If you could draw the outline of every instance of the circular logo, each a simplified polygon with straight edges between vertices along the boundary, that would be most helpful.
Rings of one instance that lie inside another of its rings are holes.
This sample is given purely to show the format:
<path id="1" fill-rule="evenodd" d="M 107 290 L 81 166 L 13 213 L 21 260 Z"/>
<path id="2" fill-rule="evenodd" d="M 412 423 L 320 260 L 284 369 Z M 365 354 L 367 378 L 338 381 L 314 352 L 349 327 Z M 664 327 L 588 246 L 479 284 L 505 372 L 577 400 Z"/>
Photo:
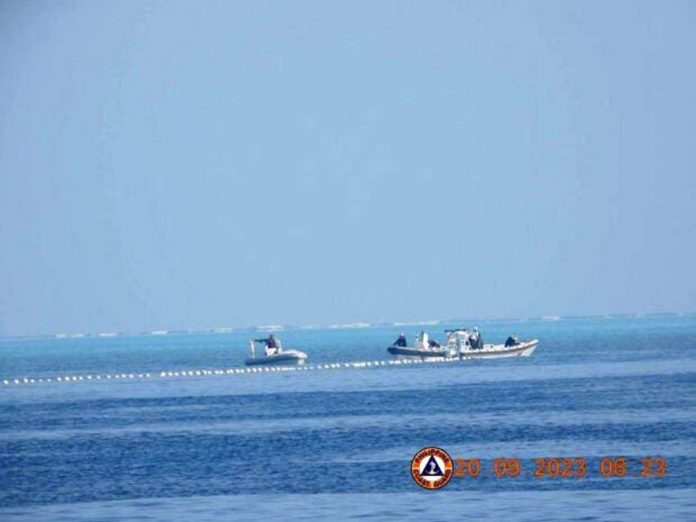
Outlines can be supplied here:
<path id="1" fill-rule="evenodd" d="M 420 450 L 413 458 L 411 462 L 411 472 L 413 477 L 417 484 L 426 489 L 433 490 L 442 488 L 451 480 L 453 472 L 453 462 L 449 454 L 445 451 L 436 447 L 427 447 Z"/>

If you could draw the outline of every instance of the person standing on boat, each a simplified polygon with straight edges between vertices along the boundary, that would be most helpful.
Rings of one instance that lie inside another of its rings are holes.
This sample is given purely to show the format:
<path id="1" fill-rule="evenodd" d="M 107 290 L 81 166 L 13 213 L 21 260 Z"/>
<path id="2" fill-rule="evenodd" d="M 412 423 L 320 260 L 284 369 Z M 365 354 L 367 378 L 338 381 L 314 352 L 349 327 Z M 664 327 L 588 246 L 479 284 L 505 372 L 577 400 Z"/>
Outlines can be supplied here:
<path id="1" fill-rule="evenodd" d="M 425 331 L 421 331 L 419 335 L 417 337 L 417 348 L 423 349 L 425 350 L 429 349 L 429 344 L 428 335 Z"/>
<path id="2" fill-rule="evenodd" d="M 255 342 L 261 342 L 265 343 L 264 351 L 266 356 L 274 355 L 280 352 L 280 341 L 275 338 L 272 333 L 268 338 L 262 339 L 256 339 Z"/>
<path id="3" fill-rule="evenodd" d="M 407 341 L 406 337 L 402 332 L 395 341 L 394 340 L 393 346 L 400 347 L 406 347 L 407 345 Z"/>
<path id="4" fill-rule="evenodd" d="M 477 327 L 474 327 L 473 332 L 469 337 L 470 343 L 472 349 L 481 349 L 483 346 L 483 341 L 480 333 Z"/>

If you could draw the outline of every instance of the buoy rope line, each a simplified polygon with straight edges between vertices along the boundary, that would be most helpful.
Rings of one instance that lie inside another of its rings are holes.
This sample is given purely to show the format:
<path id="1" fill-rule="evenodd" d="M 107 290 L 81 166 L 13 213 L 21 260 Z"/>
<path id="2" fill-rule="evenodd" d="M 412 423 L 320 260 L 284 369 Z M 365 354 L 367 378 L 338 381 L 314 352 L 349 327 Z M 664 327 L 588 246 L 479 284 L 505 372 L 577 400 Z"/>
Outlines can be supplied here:
<path id="1" fill-rule="evenodd" d="M 295 372 L 383 367 L 399 365 L 445 363 L 459 362 L 463 359 L 457 358 L 398 359 L 319 364 L 284 366 L 234 367 L 225 369 L 169 370 L 154 372 L 135 373 L 137 372 L 65 375 L 43 378 L 21 377 L 1 380 L 2 386 L 18 386 L 48 383 L 68 384 L 95 381 L 126 381 L 148 379 L 160 379 L 220 376 L 231 376 L 275 372 Z"/>

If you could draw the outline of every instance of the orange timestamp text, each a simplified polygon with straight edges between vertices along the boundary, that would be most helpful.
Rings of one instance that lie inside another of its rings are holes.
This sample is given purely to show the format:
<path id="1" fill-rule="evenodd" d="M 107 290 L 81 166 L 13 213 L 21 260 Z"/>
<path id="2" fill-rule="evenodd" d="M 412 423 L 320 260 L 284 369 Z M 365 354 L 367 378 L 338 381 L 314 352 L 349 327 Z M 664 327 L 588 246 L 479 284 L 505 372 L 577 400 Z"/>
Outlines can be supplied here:
<path id="1" fill-rule="evenodd" d="M 653 456 L 630 459 L 622 456 L 606 456 L 600 458 L 588 459 L 584 457 L 542 457 L 526 460 L 518 458 L 500 457 L 484 461 L 478 458 L 453 458 L 454 463 L 452 477 L 457 478 L 477 478 L 481 477 L 508 478 L 512 479 L 523 476 L 544 479 L 549 478 L 554 479 L 559 478 L 576 479 L 591 476 L 596 476 L 604 478 L 619 478 L 628 476 L 650 478 L 659 478 L 667 475 L 668 467 L 666 459 L 660 456 Z"/>

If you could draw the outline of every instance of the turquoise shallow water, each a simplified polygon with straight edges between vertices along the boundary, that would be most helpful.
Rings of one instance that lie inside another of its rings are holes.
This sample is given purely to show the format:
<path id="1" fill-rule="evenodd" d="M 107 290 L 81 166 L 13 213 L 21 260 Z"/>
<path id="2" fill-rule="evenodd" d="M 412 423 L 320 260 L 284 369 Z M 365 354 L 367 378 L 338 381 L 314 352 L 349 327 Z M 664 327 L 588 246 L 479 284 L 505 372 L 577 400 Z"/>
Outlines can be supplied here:
<path id="1" fill-rule="evenodd" d="M 696 459 L 696 317 L 666 316 L 479 323 L 487 342 L 501 341 L 511 332 L 543 341 L 532 357 L 442 364 L 325 368 L 338 362 L 386 360 L 386 347 L 401 330 L 413 336 L 421 327 L 376 327 L 357 329 L 296 330 L 280 333 L 285 345 L 305 349 L 319 368 L 305 371 L 215 375 L 214 371 L 241 366 L 250 332 L 67 339 L 0 339 L 0 379 L 11 383 L 0 387 L 0 518 L 70 520 L 250 518 L 328 518 L 423 519 L 500 518 L 503 514 L 511 520 L 612 520 L 668 518 L 686 520 L 695 518 Z M 497 478 L 488 473 L 476 479 L 453 479 L 443 491 L 421 491 L 409 476 L 409 460 L 422 446 L 439 445 L 454 456 L 479 457 L 487 471 L 496 457 L 519 457 L 526 471 L 518 478 Z M 585 479 L 533 478 L 535 456 L 584 456 L 590 471 Z M 602 478 L 596 470 L 603 456 L 625 456 L 634 472 L 623 478 Z M 662 478 L 639 477 L 640 457 L 657 455 L 666 458 L 669 472 Z M 87 380 L 86 376 L 126 374 L 125 379 Z M 192 376 L 161 378 L 161 372 L 194 372 Z M 58 376 L 83 376 L 83 381 L 56 382 Z M 428 328 L 436 338 L 447 325 Z M 23 377 L 36 381 L 32 384 L 13 384 Z"/>

